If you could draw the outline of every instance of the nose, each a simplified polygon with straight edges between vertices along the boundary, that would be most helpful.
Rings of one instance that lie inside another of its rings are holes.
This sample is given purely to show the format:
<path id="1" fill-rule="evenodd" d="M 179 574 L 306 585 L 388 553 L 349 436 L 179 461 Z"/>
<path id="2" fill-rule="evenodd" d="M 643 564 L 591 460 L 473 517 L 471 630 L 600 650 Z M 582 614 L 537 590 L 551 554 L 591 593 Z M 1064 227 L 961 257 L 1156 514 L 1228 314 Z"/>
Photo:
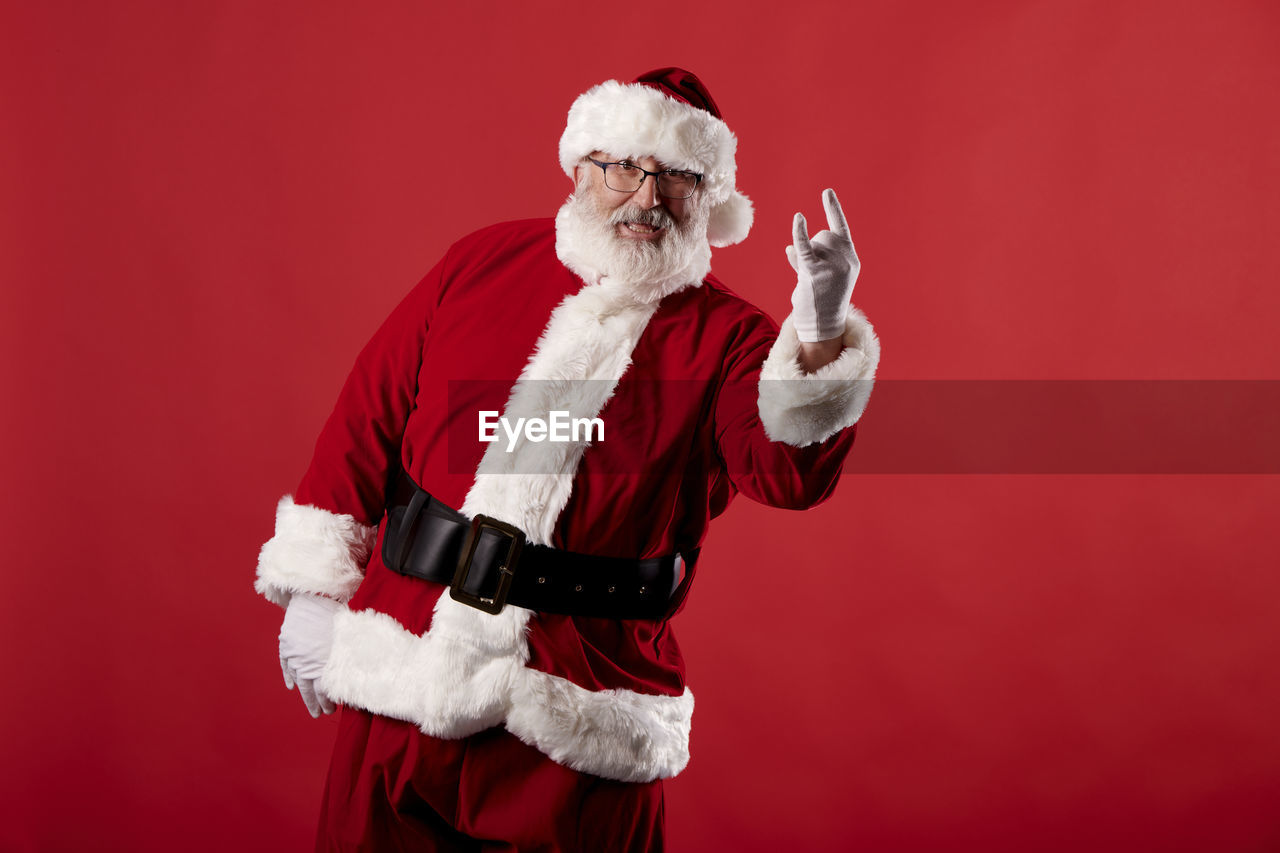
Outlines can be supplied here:
<path id="1" fill-rule="evenodd" d="M 634 193 L 633 198 L 636 204 L 643 209 L 650 209 L 660 204 L 660 197 L 657 191 L 657 176 L 649 175 L 646 176 L 639 189 Z"/>

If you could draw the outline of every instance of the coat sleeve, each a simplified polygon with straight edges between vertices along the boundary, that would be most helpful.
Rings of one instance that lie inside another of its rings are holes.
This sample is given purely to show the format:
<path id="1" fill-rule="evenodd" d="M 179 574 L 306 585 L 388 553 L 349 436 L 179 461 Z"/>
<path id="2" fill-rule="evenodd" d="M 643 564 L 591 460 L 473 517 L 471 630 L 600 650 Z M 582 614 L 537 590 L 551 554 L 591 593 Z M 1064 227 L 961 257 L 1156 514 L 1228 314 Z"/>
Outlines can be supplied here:
<path id="1" fill-rule="evenodd" d="M 398 464 L 405 425 L 414 403 L 428 327 L 440 294 L 447 256 L 396 307 L 361 352 L 317 441 L 312 461 L 293 495 L 285 495 L 278 504 L 274 537 L 261 548 L 255 589 L 269 600 L 284 607 L 294 592 L 319 593 L 346 602 L 361 582 L 383 509 L 389 472 Z"/>
<path id="2" fill-rule="evenodd" d="M 715 433 L 718 450 L 732 485 L 752 500 L 773 506 L 805 510 L 827 498 L 834 489 L 844 460 L 854 440 L 856 425 L 868 402 L 880 353 L 879 341 L 863 313 L 851 307 L 843 339 L 844 348 L 836 360 L 810 375 L 803 371 L 798 360 L 800 346 L 790 316 L 777 331 L 767 317 L 740 338 L 727 355 L 725 379 L 715 406 Z"/>

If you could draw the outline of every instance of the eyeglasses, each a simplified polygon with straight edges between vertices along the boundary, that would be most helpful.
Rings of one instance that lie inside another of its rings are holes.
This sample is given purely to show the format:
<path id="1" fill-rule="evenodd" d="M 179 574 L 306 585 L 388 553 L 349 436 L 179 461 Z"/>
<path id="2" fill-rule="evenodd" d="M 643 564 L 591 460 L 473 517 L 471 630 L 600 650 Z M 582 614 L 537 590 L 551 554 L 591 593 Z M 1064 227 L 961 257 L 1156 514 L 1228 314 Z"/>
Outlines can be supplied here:
<path id="1" fill-rule="evenodd" d="M 678 170 L 649 171 L 629 162 L 601 162 L 588 157 L 589 161 L 603 170 L 606 187 L 612 190 L 629 193 L 639 190 L 646 178 L 653 175 L 657 183 L 657 192 L 664 197 L 672 199 L 685 199 L 690 198 L 703 178 L 701 174 Z"/>

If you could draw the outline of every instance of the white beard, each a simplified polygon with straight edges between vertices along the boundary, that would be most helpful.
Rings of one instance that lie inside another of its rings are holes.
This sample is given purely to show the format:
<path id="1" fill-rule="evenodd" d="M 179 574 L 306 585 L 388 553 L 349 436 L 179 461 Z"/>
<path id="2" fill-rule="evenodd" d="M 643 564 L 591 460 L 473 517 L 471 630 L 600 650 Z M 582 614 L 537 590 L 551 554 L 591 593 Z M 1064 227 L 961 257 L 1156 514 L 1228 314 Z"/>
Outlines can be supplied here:
<path id="1" fill-rule="evenodd" d="M 556 216 L 556 253 L 561 262 L 588 283 L 619 288 L 637 302 L 649 304 L 688 286 L 699 286 L 710 269 L 711 249 L 706 236 L 710 209 L 698 199 L 687 205 L 684 220 L 669 227 L 657 243 L 622 238 L 616 234 L 613 213 L 622 218 L 638 209 L 627 203 L 609 212 L 599 210 L 585 189 L 571 195 Z"/>

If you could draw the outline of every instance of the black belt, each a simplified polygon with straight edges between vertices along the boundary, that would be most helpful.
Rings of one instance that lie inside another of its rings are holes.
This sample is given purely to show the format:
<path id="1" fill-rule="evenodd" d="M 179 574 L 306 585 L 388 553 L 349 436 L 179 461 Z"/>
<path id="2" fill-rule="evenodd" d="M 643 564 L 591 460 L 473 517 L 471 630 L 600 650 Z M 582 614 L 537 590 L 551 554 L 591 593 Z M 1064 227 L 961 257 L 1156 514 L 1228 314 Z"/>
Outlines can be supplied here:
<path id="1" fill-rule="evenodd" d="M 662 620 L 672 615 L 683 599 L 693 572 L 680 554 L 648 559 L 615 558 L 581 554 L 525 542 L 525 533 L 513 526 L 481 514 L 471 520 L 431 496 L 401 471 L 388 506 L 382 549 L 383 564 L 396 572 L 449 586 L 452 598 L 490 613 L 499 613 L 507 603 L 537 611 L 604 618 Z"/>

